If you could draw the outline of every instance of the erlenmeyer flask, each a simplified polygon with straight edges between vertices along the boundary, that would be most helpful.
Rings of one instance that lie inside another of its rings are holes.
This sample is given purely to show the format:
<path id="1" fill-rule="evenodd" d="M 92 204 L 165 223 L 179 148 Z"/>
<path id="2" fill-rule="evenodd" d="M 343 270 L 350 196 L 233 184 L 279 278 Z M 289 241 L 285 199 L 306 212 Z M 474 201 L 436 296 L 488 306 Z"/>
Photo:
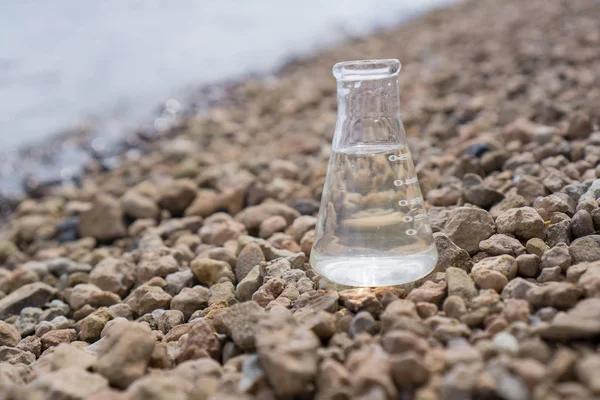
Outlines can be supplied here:
<path id="1" fill-rule="evenodd" d="M 338 118 L 332 148 L 310 260 L 314 269 L 327 279 L 339 284 L 353 286 L 386 286 L 412 282 L 430 273 L 436 265 L 437 253 L 419 185 L 400 116 L 397 74 L 401 66 L 397 59 L 353 61 L 337 63 L 332 70 L 337 80 Z"/>

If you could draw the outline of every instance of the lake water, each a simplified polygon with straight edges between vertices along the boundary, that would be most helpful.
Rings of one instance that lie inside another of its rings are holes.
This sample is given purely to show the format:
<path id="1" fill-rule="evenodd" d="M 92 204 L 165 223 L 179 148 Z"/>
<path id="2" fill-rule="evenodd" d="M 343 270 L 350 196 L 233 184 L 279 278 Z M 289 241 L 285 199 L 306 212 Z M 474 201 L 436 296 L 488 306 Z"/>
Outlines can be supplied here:
<path id="1" fill-rule="evenodd" d="M 374 2 L 359 0 L 311 0 L 295 1 L 255 0 L 246 2 L 229 0 L 214 1 L 204 0 L 112 0 L 92 1 L 70 0 L 44 1 L 21 0 L 1 2 L 0 51 L 0 152 L 11 152 L 20 147 L 37 143 L 53 134 L 72 127 L 80 122 L 111 121 L 112 135 L 123 135 L 124 127 L 149 117 L 159 104 L 170 98 L 178 99 L 188 89 L 250 73 L 266 72 L 279 66 L 292 56 L 302 55 L 343 40 L 347 36 L 364 35 L 375 29 L 395 24 L 430 8 L 448 3 L 453 0 L 381 0 Z M 7 172 L 0 168 L 0 182 Z"/>

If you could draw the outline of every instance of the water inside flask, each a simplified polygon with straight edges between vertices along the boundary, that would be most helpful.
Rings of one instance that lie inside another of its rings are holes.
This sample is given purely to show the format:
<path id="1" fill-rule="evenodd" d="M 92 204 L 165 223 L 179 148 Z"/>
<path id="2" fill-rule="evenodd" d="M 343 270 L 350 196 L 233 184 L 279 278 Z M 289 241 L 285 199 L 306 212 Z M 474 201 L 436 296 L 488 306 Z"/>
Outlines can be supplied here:
<path id="1" fill-rule="evenodd" d="M 316 272 L 332 282 L 343 285 L 365 287 L 396 285 L 412 282 L 429 274 L 437 264 L 437 253 L 413 161 L 400 116 L 398 84 L 399 61 L 390 59 L 341 62 L 334 65 L 333 72 L 337 80 L 338 116 L 326 178 L 323 190 L 314 243 L 310 258 L 311 263 Z"/>

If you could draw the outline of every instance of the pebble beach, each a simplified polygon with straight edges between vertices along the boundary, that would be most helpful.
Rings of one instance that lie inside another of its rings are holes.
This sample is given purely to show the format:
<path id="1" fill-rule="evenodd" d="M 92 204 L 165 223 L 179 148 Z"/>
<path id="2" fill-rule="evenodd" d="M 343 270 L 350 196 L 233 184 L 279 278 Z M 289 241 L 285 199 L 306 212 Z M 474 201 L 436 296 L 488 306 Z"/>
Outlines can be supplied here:
<path id="1" fill-rule="evenodd" d="M 226 95 L 204 115 L 183 115 L 163 135 L 138 134 L 128 142 L 137 150 L 122 152 L 114 164 L 91 160 L 79 180 L 48 186 L 10 203 L 10 215 L 0 223 L 0 400 L 187 400 L 316 399 L 320 400 L 467 399 L 539 400 L 600 398 L 600 119 L 600 6 L 596 0 L 549 1 L 481 0 L 456 4 L 367 37 L 289 63 L 273 76 L 226 85 Z M 309 259 L 336 119 L 336 89 L 331 67 L 340 60 L 398 58 L 403 64 L 399 77 L 402 115 L 440 259 L 433 273 L 411 285 L 370 289 L 335 288 L 312 271 Z"/>

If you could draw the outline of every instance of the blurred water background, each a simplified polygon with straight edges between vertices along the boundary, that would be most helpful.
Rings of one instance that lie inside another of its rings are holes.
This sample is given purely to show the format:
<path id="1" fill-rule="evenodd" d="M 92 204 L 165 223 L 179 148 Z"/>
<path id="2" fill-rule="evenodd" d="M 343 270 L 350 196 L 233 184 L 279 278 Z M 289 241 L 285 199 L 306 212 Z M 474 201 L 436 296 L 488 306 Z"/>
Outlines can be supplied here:
<path id="1" fill-rule="evenodd" d="M 453 0 L 381 0 L 374 2 L 359 0 L 317 0 L 287 1 L 265 0 L 242 1 L 176 0 L 114 0 L 92 1 L 70 0 L 45 1 L 21 0 L 1 2 L 0 49 L 0 194 L 18 191 L 24 175 L 33 174 L 47 179 L 58 171 L 83 163 L 86 156 L 69 147 L 51 161 L 55 168 L 40 168 L 37 161 L 23 162 L 16 149 L 39 144 L 54 134 L 88 123 L 105 138 L 122 137 L 128 129 L 143 121 L 151 121 L 158 105 L 164 105 L 168 99 L 182 100 L 190 90 L 213 82 L 236 78 L 251 73 L 265 73 L 278 67 L 291 57 L 306 55 L 321 48 L 392 25 Z"/>

